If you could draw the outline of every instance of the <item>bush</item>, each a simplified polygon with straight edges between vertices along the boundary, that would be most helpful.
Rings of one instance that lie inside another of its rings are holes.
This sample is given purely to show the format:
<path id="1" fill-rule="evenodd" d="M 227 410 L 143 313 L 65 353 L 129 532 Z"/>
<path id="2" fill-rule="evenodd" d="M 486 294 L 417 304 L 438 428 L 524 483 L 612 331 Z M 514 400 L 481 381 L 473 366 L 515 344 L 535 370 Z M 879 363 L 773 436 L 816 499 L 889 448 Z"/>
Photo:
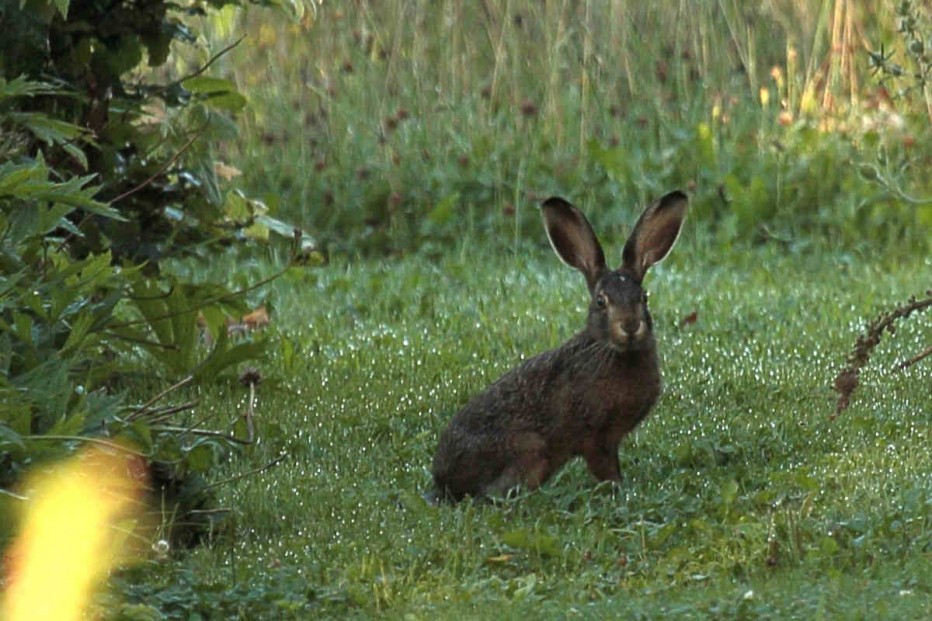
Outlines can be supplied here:
<path id="1" fill-rule="evenodd" d="M 167 516 L 185 517 L 174 504 L 203 508 L 210 495 L 198 480 L 237 443 L 235 435 L 207 434 L 166 424 L 173 408 L 129 405 L 126 391 L 138 394 L 154 386 L 131 381 L 133 372 L 155 369 L 160 382 L 170 383 L 182 377 L 213 381 L 263 352 L 261 336 L 234 343 L 227 337 L 226 319 L 246 312 L 242 296 L 221 282 L 197 282 L 166 260 L 193 262 L 210 258 L 231 245 L 243 247 L 281 233 L 295 241 L 294 257 L 311 249 L 311 239 L 270 216 L 266 206 L 235 191 L 223 191 L 216 172 L 210 141 L 235 133 L 231 117 L 247 103 L 228 81 L 203 75 L 211 61 L 188 76 L 162 83 L 151 82 L 150 69 L 166 64 L 172 44 L 195 42 L 186 18 L 236 2 L 178 4 L 169 2 L 125 3 L 36 0 L 28 3 L 0 2 L 0 19 L 8 33 L 0 45 L 0 310 L 0 486 L 14 485 L 25 468 L 65 454 L 88 442 L 134 451 L 153 464 L 153 487 Z"/>

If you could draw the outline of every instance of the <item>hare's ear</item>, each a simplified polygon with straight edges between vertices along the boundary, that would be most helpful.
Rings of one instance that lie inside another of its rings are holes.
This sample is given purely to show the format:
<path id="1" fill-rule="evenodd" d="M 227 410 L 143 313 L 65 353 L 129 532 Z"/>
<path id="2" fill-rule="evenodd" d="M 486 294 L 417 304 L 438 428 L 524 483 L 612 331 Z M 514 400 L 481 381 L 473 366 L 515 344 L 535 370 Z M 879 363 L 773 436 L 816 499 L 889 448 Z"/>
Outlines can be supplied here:
<path id="1" fill-rule="evenodd" d="M 541 207 L 544 222 L 551 245 L 556 253 L 564 263 L 581 271 L 586 278 L 590 292 L 606 269 L 605 258 L 601 245 L 584 214 L 564 199 L 556 197 L 545 200 Z"/>
<path id="2" fill-rule="evenodd" d="M 638 280 L 642 279 L 648 268 L 664 259 L 675 244 L 685 218 L 688 206 L 688 197 L 682 191 L 673 191 L 663 196 L 644 211 L 637 222 L 624 247 L 622 267 L 631 272 Z"/>

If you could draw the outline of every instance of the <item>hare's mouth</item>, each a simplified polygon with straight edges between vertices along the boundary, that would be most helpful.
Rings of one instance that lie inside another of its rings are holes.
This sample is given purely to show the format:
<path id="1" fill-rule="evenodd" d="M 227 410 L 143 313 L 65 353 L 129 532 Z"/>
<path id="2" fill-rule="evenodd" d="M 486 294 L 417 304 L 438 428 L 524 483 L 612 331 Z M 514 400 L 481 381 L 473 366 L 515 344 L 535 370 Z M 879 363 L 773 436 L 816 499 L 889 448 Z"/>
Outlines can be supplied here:
<path id="1" fill-rule="evenodd" d="M 631 349 L 646 341 L 649 334 L 649 330 L 646 322 L 641 320 L 635 330 L 626 330 L 620 323 L 616 323 L 611 327 L 612 336 L 612 340 L 615 346 L 622 351 Z"/>

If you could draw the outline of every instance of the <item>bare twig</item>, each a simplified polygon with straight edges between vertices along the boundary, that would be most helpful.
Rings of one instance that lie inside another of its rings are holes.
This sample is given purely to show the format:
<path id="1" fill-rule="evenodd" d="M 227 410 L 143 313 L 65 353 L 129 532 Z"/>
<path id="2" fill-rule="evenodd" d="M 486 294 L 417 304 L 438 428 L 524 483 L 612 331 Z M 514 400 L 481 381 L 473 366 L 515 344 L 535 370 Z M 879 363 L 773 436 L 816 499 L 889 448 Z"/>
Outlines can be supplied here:
<path id="1" fill-rule="evenodd" d="M 116 203 L 125 198 L 141 190 L 163 174 L 193 145 L 195 141 L 203 135 L 207 128 L 207 121 L 203 126 L 195 132 L 193 136 L 186 141 L 158 170 L 145 180 L 133 188 L 121 194 L 109 201 L 110 204 Z"/>
<path id="2" fill-rule="evenodd" d="M 19 501 L 25 501 L 29 499 L 28 497 L 17 494 L 9 490 L 4 489 L 0 487 L 0 495 L 4 495 Z"/>
<path id="3" fill-rule="evenodd" d="M 896 370 L 903 370 L 929 356 L 932 355 L 932 346 L 929 346 L 923 351 L 917 355 L 897 365 Z"/>
<path id="4" fill-rule="evenodd" d="M 133 420 L 142 416 L 156 403 L 172 392 L 184 386 L 193 380 L 193 375 L 189 375 L 156 395 L 142 405 L 134 412 L 127 416 L 127 420 Z"/>
<path id="5" fill-rule="evenodd" d="M 220 58 L 236 47 L 245 39 L 246 35 L 245 34 L 231 44 L 222 49 L 214 55 L 202 66 L 190 74 L 176 80 L 165 87 L 165 89 L 178 85 L 189 79 L 196 77 L 202 74 L 215 62 Z"/>
<path id="6" fill-rule="evenodd" d="M 163 422 L 174 415 L 174 414 L 192 409 L 199 404 L 199 400 L 193 400 L 183 404 L 152 410 L 145 415 L 150 424 L 157 424 Z"/>
<path id="7" fill-rule="evenodd" d="M 212 430 L 162 425 L 158 425 L 157 429 L 160 431 L 173 432 L 185 434 L 188 433 L 199 436 L 206 437 L 215 437 L 222 438 L 231 442 L 242 445 L 248 445 L 253 442 L 241 439 L 226 433 Z M 153 426 L 153 430 L 157 427 Z"/>
<path id="8" fill-rule="evenodd" d="M 287 453 L 282 453 L 272 461 L 260 467 L 222 480 L 211 483 L 207 486 L 208 489 L 236 481 L 246 477 L 261 473 L 279 464 L 287 455 Z"/>

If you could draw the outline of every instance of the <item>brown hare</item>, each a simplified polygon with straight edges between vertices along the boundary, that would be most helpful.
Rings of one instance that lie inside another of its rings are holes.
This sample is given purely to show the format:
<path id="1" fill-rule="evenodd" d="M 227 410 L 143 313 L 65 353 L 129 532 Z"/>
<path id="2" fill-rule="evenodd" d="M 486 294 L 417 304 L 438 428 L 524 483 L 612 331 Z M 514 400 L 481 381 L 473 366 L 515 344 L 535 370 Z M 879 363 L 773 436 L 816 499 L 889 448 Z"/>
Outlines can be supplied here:
<path id="1" fill-rule="evenodd" d="M 661 380 L 651 318 L 642 281 L 648 268 L 665 258 L 677 239 L 687 212 L 688 200 L 684 193 L 674 190 L 644 210 L 624 246 L 620 268 L 608 269 L 601 245 L 583 213 L 561 198 L 553 197 L 542 203 L 542 214 L 551 245 L 562 261 L 583 273 L 591 296 L 586 327 L 561 346 L 533 357 L 500 378 L 485 391 L 471 399 L 452 419 L 442 434 L 433 462 L 434 500 L 458 501 L 466 496 L 479 497 L 502 495 L 519 485 L 535 490 L 572 458 L 581 454 L 592 474 L 600 481 L 620 481 L 621 475 L 617 451 L 620 440 L 648 415 L 661 393 Z"/>

